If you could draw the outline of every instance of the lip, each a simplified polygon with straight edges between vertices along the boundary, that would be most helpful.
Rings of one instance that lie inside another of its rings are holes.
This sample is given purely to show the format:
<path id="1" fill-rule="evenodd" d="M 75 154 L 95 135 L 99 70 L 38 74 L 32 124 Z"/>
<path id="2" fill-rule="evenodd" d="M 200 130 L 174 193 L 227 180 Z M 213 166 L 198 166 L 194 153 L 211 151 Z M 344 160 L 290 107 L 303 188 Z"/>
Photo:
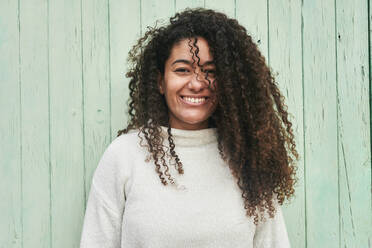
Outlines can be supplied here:
<path id="1" fill-rule="evenodd" d="M 179 97 L 180 101 L 185 104 L 192 106 L 199 106 L 207 104 L 210 99 L 210 97 L 202 96 L 183 96 L 184 97 L 192 97 L 196 98 L 201 97 L 206 97 L 206 100 L 204 102 L 198 103 L 192 103 L 187 101 L 182 98 L 182 96 L 180 96 Z"/>

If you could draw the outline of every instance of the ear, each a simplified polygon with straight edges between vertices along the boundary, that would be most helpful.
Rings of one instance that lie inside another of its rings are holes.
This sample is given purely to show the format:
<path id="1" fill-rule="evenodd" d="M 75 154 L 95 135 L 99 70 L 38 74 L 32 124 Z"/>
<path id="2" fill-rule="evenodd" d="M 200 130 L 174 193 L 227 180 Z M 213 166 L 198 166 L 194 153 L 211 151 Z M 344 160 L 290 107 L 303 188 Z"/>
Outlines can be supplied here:
<path id="1" fill-rule="evenodd" d="M 158 82 L 159 92 L 162 94 L 164 94 L 164 90 L 163 87 L 164 87 L 163 83 L 164 81 L 162 77 L 160 72 L 159 71 L 157 80 Z"/>

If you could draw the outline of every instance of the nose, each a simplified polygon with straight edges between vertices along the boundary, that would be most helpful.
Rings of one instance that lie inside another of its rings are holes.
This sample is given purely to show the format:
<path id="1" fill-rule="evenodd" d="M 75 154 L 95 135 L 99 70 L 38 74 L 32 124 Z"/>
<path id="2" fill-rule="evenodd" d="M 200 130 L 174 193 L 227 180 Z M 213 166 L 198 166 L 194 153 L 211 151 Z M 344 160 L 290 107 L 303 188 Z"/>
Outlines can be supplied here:
<path id="1" fill-rule="evenodd" d="M 203 74 L 197 71 L 195 71 L 190 79 L 190 80 L 188 83 L 188 88 L 193 91 L 198 92 L 202 90 L 207 87 L 207 84 L 206 80 L 203 76 Z"/>

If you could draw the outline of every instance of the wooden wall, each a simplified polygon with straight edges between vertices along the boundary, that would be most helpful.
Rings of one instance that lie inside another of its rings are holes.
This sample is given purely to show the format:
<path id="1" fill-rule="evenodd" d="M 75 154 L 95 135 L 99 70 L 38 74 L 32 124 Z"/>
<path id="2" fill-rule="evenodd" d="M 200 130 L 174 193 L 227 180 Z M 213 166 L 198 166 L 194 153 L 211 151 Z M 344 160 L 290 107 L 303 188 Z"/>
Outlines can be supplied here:
<path id="1" fill-rule="evenodd" d="M 358 247 L 371 247 L 372 239 L 370 96 L 371 69 L 370 44 L 370 0 L 268 0 L 264 1 L 242 0 L 79 0 L 0 0 L 0 248 L 28 247 L 43 248 L 78 247 L 87 197 L 93 172 L 103 151 L 126 122 L 126 101 L 128 97 L 128 81 L 125 77 L 127 51 L 154 20 L 161 18 L 165 21 L 176 12 L 186 7 L 200 6 L 220 10 L 240 21 L 255 39 L 277 78 L 292 117 L 300 159 L 298 172 L 300 179 L 294 200 L 283 208 L 292 247 Z"/>

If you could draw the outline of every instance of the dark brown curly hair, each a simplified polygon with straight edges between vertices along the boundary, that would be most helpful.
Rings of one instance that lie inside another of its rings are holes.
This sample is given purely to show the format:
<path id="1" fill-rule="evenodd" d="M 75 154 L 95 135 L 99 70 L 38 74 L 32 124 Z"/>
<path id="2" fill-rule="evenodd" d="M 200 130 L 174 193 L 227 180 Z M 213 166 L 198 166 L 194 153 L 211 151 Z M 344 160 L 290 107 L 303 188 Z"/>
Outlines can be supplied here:
<path id="1" fill-rule="evenodd" d="M 208 43 L 216 67 L 215 76 L 218 85 L 216 92 L 218 101 L 216 109 L 209 120 L 209 126 L 217 129 L 218 150 L 221 156 L 227 163 L 241 190 L 247 215 L 254 217 L 255 225 L 264 216 L 260 214 L 267 211 L 270 217 L 274 217 L 275 209 L 273 200 L 277 200 L 280 205 L 294 194 L 294 185 L 297 180 L 295 163 L 298 157 L 291 123 L 288 119 L 287 107 L 271 72 L 257 46 L 244 28 L 235 19 L 229 18 L 223 13 L 201 8 L 187 9 L 170 18 L 170 23 L 166 26 L 150 28 L 131 50 L 128 58 L 129 70 L 126 75 L 130 79 L 129 86 L 130 91 L 129 106 L 129 122 L 125 129 L 118 131 L 118 136 L 132 129 L 138 129 L 147 142 L 146 146 L 155 164 L 155 170 L 164 185 L 176 183 L 169 173 L 169 168 L 164 158 L 166 154 L 161 134 L 161 126 L 168 127 L 169 152 L 174 159 L 178 173 L 183 174 L 182 162 L 176 153 L 169 123 L 168 109 L 164 96 L 159 92 L 158 83 L 159 73 L 164 74 L 165 64 L 174 45 L 181 40 L 188 39 L 193 58 L 198 58 L 197 37 L 203 37 Z M 192 44 L 191 39 L 196 40 Z M 192 47 L 196 48 L 194 53 Z"/>

